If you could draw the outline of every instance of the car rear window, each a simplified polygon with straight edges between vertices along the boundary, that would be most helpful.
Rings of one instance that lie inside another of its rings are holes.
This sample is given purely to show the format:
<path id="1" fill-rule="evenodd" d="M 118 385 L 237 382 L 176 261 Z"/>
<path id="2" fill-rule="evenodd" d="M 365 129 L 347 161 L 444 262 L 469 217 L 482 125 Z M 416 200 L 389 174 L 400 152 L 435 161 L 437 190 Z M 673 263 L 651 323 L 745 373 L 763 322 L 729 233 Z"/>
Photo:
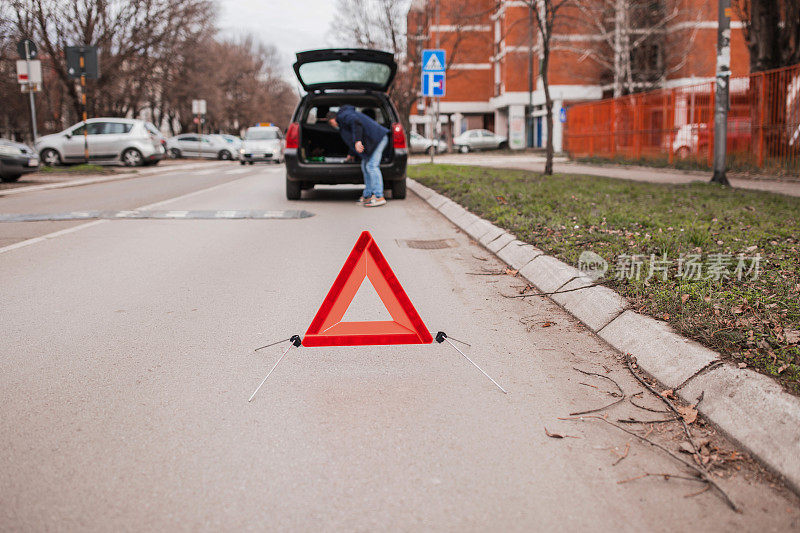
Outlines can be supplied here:
<path id="1" fill-rule="evenodd" d="M 349 61 L 331 60 L 329 61 L 320 61 L 304 64 L 299 67 L 299 76 L 306 85 L 351 82 L 367 82 L 382 85 L 386 84 L 392 73 L 391 68 L 385 64 L 361 61 Z"/>
<path id="2" fill-rule="evenodd" d="M 259 130 L 251 130 L 253 129 L 247 131 L 246 136 L 246 140 L 274 140 L 279 138 L 277 130 Z"/>

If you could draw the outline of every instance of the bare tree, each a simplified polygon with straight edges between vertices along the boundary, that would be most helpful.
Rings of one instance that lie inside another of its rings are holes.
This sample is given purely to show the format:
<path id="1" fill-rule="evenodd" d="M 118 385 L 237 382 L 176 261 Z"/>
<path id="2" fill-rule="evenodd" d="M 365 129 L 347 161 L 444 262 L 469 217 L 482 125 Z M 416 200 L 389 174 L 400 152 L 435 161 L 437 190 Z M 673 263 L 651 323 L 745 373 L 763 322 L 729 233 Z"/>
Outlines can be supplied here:
<path id="1" fill-rule="evenodd" d="M 342 45 L 386 50 L 393 53 L 398 64 L 398 69 L 395 80 L 389 91 L 390 96 L 397 107 L 405 130 L 409 130 L 414 105 L 421 99 L 421 49 L 432 47 L 430 28 L 437 14 L 441 20 L 446 20 L 452 30 L 438 43 L 449 51 L 445 70 L 450 78 L 456 77 L 461 73 L 450 68 L 460 56 L 463 41 L 466 34 L 465 28 L 475 24 L 495 8 L 488 11 L 478 8 L 469 0 L 449 0 L 436 14 L 437 1 L 421 1 L 414 11 L 415 31 L 409 32 L 407 25 L 410 0 L 337 0 L 336 17 L 332 23 L 330 34 L 335 42 Z"/>
<path id="2" fill-rule="evenodd" d="M 68 76 L 64 53 L 66 45 L 97 44 L 100 55 L 100 79 L 89 81 L 87 89 L 90 116 L 128 116 L 146 118 L 174 133 L 193 127 L 190 105 L 193 98 L 204 98 L 209 102 L 208 129 L 235 131 L 254 122 L 267 120 L 283 125 L 287 122 L 296 98 L 288 83 L 279 77 L 280 66 L 275 49 L 250 36 L 233 42 L 216 36 L 214 3 L 210 0 L 0 0 L 0 74 L 13 73 L 15 55 L 14 44 L 20 37 L 30 37 L 38 43 L 43 66 L 44 91 L 38 94 L 44 131 L 58 129 L 76 121 L 81 111 L 77 82 Z M 0 128 L 5 131 L 27 130 L 26 105 L 17 88 L 5 83 L 11 76 L 3 76 L 0 83 L 6 105 L 0 106 Z"/>
<path id="3" fill-rule="evenodd" d="M 750 72 L 758 72 L 800 63 L 800 3 L 796 0 L 733 0 L 733 4 L 738 16 L 744 23 L 744 32 L 750 54 Z"/>
<path id="4" fill-rule="evenodd" d="M 552 175 L 554 151 L 552 134 L 554 125 L 553 114 L 553 101 L 550 94 L 549 71 L 553 33 L 557 23 L 561 21 L 563 11 L 574 0 L 524 0 L 528 7 L 532 12 L 538 36 L 539 52 L 541 60 L 541 68 L 540 72 L 545 100 L 547 136 L 546 145 L 546 159 L 544 171 L 544 175 Z"/>
<path id="5" fill-rule="evenodd" d="M 570 21 L 592 38 L 586 47 L 577 48 L 555 34 L 553 50 L 569 50 L 595 62 L 606 72 L 615 98 L 624 95 L 660 87 L 669 76 L 685 67 L 698 32 L 700 13 L 694 14 L 679 7 L 677 0 L 653 0 L 645 2 L 635 2 L 631 0 L 574 0 L 575 14 L 569 16 Z M 667 39 L 669 26 L 686 20 L 695 22 L 688 30 L 688 37 L 682 34 L 680 39 Z"/>

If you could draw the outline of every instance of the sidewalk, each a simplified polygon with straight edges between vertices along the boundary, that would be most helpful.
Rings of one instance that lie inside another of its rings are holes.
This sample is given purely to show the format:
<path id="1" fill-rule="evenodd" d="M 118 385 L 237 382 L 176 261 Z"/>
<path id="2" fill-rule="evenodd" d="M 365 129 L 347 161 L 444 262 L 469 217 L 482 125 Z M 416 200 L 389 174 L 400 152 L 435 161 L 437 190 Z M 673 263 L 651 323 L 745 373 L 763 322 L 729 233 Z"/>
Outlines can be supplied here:
<path id="1" fill-rule="evenodd" d="M 710 181 L 710 173 L 706 172 L 632 166 L 612 165 L 594 165 L 572 162 L 564 157 L 555 157 L 554 162 L 554 172 L 590 175 L 647 182 L 671 184 L 684 184 L 699 181 Z M 513 168 L 540 172 L 544 170 L 545 158 L 537 154 L 527 154 L 513 155 L 485 152 L 466 154 L 442 154 L 436 156 L 435 162 L 443 164 L 482 166 L 501 168 Z M 800 197 L 800 181 L 787 181 L 756 179 L 728 176 L 733 188 L 759 190 Z M 430 156 L 411 156 L 409 164 L 422 164 L 430 162 Z"/>

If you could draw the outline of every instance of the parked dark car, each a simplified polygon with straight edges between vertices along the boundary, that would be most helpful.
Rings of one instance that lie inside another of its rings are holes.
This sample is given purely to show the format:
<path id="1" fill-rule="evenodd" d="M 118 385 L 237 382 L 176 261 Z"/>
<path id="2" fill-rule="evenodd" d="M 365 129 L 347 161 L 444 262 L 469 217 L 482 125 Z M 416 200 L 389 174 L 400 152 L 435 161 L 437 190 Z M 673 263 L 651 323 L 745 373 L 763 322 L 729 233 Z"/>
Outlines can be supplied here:
<path id="1" fill-rule="evenodd" d="M 397 112 L 386 93 L 396 73 L 397 65 L 391 53 L 364 49 L 326 49 L 299 52 L 293 68 L 307 94 L 302 97 L 294 113 L 285 138 L 286 196 L 292 200 L 300 199 L 302 190 L 312 188 L 317 184 L 364 184 L 359 160 L 347 162 L 348 148 L 337 131 L 325 121 L 326 114 L 348 104 L 373 118 L 389 130 L 389 141 L 382 157 L 380 166 L 386 188 L 391 190 L 393 199 L 401 199 L 406 197 L 406 170 L 408 154 L 406 137 Z"/>
<path id="2" fill-rule="evenodd" d="M 38 170 L 40 161 L 37 153 L 30 147 L 24 144 L 4 139 L 0 139 L 0 180 L 7 182 L 15 182 L 24 174 L 34 172 Z"/>

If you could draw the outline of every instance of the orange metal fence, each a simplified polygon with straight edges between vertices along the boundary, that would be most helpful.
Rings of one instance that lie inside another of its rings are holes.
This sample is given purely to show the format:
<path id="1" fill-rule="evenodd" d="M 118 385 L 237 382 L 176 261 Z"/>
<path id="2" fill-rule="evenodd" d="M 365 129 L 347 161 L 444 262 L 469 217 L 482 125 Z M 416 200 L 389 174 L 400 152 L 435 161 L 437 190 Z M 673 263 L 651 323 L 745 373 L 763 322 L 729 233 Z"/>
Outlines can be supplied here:
<path id="1" fill-rule="evenodd" d="M 659 90 L 599 101 L 572 105 L 568 108 L 564 136 L 565 150 L 573 157 L 595 156 L 614 159 L 663 161 L 694 160 L 703 165 L 711 166 L 713 154 L 715 82 Z M 730 80 L 730 107 L 728 119 L 727 146 L 728 167 L 732 169 L 758 169 L 779 174 L 800 174 L 800 64 L 791 67 L 753 74 L 749 76 Z"/>

